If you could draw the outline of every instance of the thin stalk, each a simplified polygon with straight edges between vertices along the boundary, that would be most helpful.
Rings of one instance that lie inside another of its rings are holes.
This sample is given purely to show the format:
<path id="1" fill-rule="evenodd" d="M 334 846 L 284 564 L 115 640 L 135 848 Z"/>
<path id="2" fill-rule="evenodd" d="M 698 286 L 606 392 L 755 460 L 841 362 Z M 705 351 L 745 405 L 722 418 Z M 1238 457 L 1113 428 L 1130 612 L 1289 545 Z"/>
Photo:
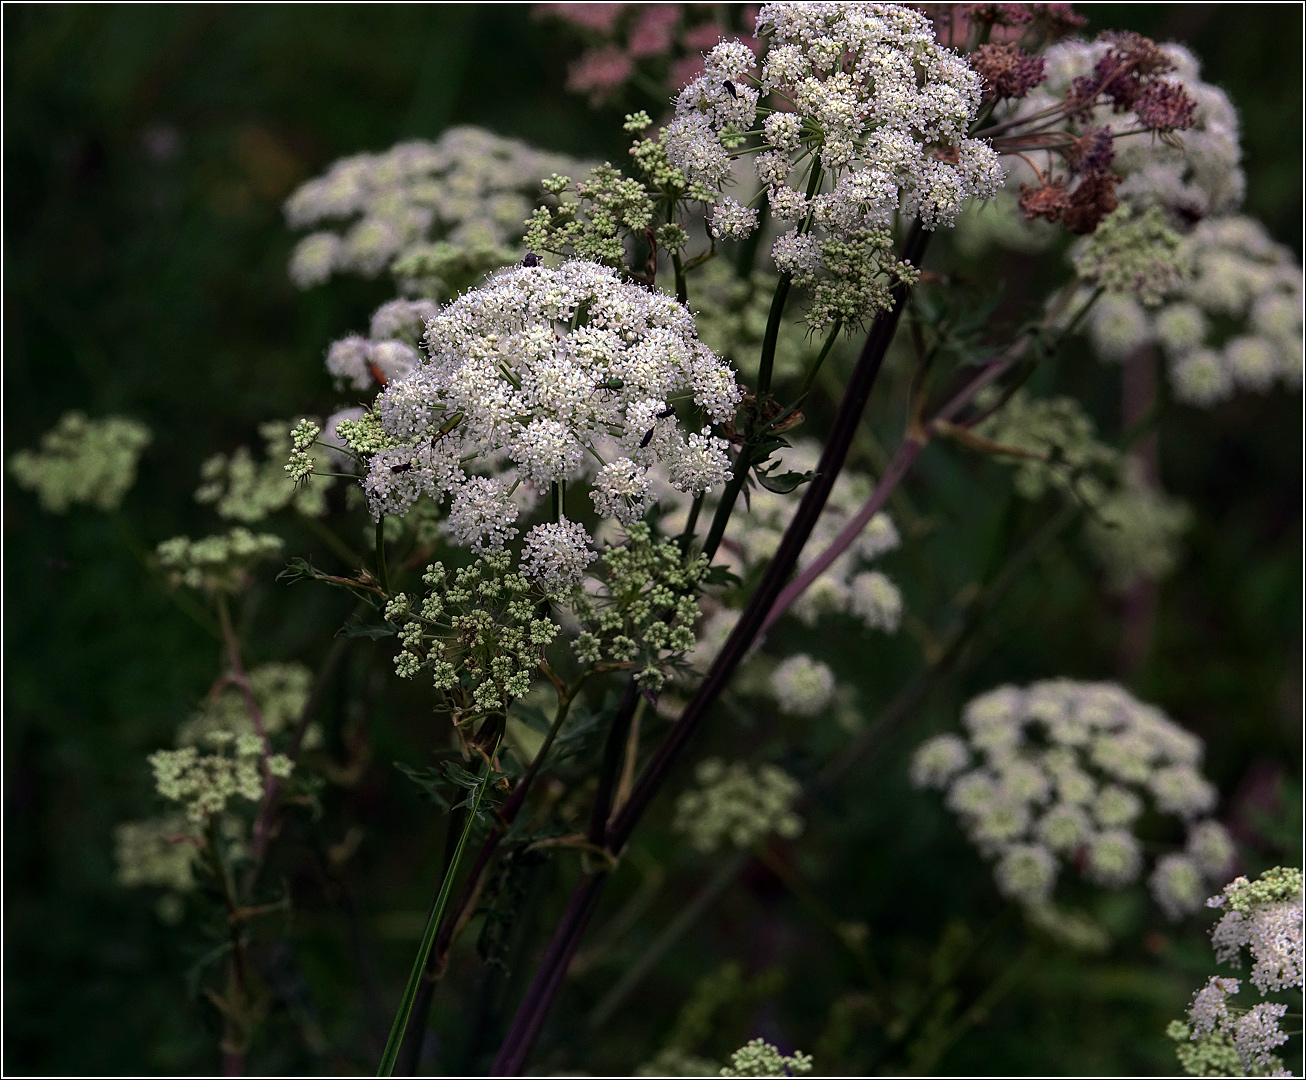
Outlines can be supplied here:
<path id="1" fill-rule="evenodd" d="M 489 780 L 496 744 L 489 754 L 467 819 L 428 920 L 377 1071 L 378 1076 L 391 1076 L 422 977 L 457 870 Z"/>
<path id="2" fill-rule="evenodd" d="M 120 511 L 113 511 L 110 516 L 121 540 L 167 599 L 204 631 L 220 641 L 222 634 L 207 610 L 179 587 L 172 587 L 163 578 L 134 530 Z"/>
<path id="3" fill-rule="evenodd" d="M 673 252 L 671 257 L 674 272 L 676 295 L 677 301 L 683 305 L 687 305 L 687 282 L 684 265 L 678 252 Z"/>
<path id="4" fill-rule="evenodd" d="M 358 554 L 332 529 L 320 520 L 308 514 L 297 512 L 296 516 L 299 524 L 320 539 L 344 562 L 352 568 L 361 567 L 362 561 Z"/>
<path id="5" fill-rule="evenodd" d="M 382 590 L 388 596 L 390 592 L 386 562 L 384 529 L 385 515 L 381 515 L 376 522 L 375 533 L 375 555 L 378 581 Z"/>
<path id="6" fill-rule="evenodd" d="M 773 297 L 759 358 L 757 396 L 760 401 L 766 398 L 770 392 L 778 333 L 785 306 L 792 282 L 792 274 L 787 272 L 782 274 Z M 809 203 L 819 188 L 822 177 L 822 168 L 819 159 L 813 159 L 806 193 Z"/>
<path id="7" fill-rule="evenodd" d="M 768 314 L 768 320 L 760 352 L 757 386 L 757 395 L 760 400 L 769 394 L 773 371 L 774 359 L 780 324 L 792 282 L 792 274 L 786 271 L 779 279 Z"/>
<path id="8" fill-rule="evenodd" d="M 905 685 L 856 740 L 832 760 L 806 787 L 795 808 L 802 809 L 839 782 L 877 746 L 904 723 L 924 701 L 938 678 L 954 666 L 960 667 L 965 647 L 988 616 L 1016 583 L 1024 569 L 1052 542 L 1079 511 L 1071 504 L 1057 514 L 1014 554 L 989 587 L 977 595 L 941 636 L 944 645 L 937 655 Z M 634 964 L 599 1002 L 586 1020 L 586 1027 L 593 1032 L 603 1025 L 659 962 L 663 955 L 688 931 L 749 864 L 750 854 L 738 852 L 723 864 L 717 872 L 641 954 Z"/>
<path id="9" fill-rule="evenodd" d="M 640 698 L 639 686 L 633 677 L 628 679 L 613 720 L 605 747 L 603 760 L 598 782 L 598 788 L 592 810 L 589 834 L 590 841 L 597 846 L 602 846 L 605 840 L 619 774 L 626 755 L 626 749 L 634 714 Z"/>
<path id="10" fill-rule="evenodd" d="M 805 375 L 799 393 L 799 397 L 805 397 L 810 391 L 814 382 L 835 342 L 842 328 L 842 320 L 836 320 L 831 329 L 824 343 L 820 352 Z"/>
<path id="11" fill-rule="evenodd" d="M 705 493 L 700 493 L 692 502 L 685 526 L 680 538 L 680 544 L 683 551 L 688 552 L 693 543 L 697 524 L 705 497 Z"/>
<path id="12" fill-rule="evenodd" d="M 664 955 L 690 928 L 697 924 L 702 915 L 735 879 L 751 859 L 751 853 L 742 852 L 731 855 L 719 868 L 716 873 L 700 891 L 663 930 L 651 944 L 642 950 L 637 960 L 595 1007 L 586 1021 L 586 1028 L 591 1032 L 601 1028 Z"/>
<path id="13" fill-rule="evenodd" d="M 737 453 L 731 476 L 723 490 L 704 543 L 703 552 L 711 560 L 721 541 L 739 494 L 747 480 L 749 470 L 752 464 L 753 444 L 746 440 Z"/>

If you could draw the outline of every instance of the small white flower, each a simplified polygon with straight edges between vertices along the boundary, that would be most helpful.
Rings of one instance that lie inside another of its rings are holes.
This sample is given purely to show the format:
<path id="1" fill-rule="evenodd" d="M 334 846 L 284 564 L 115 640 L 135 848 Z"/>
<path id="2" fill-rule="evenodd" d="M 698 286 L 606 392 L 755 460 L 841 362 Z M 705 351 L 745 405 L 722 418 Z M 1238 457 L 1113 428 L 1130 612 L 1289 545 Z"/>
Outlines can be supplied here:
<path id="1" fill-rule="evenodd" d="M 796 716 L 811 717 L 820 714 L 829 702 L 833 694 L 835 683 L 833 672 L 827 665 L 803 653 L 785 659 L 771 674 L 770 689 L 782 711 Z"/>
<path id="2" fill-rule="evenodd" d="M 564 520 L 560 522 L 536 525 L 527 535 L 522 553 L 521 568 L 526 577 L 536 582 L 552 594 L 563 594 L 582 581 L 585 570 L 596 556 L 590 547 L 588 534 L 583 526 L 576 522 Z"/>

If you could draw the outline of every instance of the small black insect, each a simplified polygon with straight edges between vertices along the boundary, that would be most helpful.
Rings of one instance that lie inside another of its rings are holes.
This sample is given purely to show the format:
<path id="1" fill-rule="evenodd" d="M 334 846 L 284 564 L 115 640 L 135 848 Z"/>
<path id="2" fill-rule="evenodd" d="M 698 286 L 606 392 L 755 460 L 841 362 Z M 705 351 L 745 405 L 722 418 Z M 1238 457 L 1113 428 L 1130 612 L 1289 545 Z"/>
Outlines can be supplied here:
<path id="1" fill-rule="evenodd" d="M 412 462 L 407 462 L 392 466 L 391 465 L 390 470 L 392 474 L 397 474 L 407 472 L 413 467 Z"/>
<path id="2" fill-rule="evenodd" d="M 539 254 L 532 252 L 528 252 L 523 259 L 520 265 L 527 268 L 541 266 L 542 258 Z"/>
<path id="3" fill-rule="evenodd" d="M 737 99 L 738 97 L 737 91 L 733 83 L 729 80 L 724 80 L 722 84 L 724 88 L 728 91 L 732 98 Z"/>
<path id="4" fill-rule="evenodd" d="M 675 407 L 669 405 L 662 411 L 656 414 L 657 419 L 669 418 L 675 415 Z M 646 448 L 651 441 L 656 429 L 655 427 L 651 427 L 641 440 L 640 445 L 641 448 Z"/>

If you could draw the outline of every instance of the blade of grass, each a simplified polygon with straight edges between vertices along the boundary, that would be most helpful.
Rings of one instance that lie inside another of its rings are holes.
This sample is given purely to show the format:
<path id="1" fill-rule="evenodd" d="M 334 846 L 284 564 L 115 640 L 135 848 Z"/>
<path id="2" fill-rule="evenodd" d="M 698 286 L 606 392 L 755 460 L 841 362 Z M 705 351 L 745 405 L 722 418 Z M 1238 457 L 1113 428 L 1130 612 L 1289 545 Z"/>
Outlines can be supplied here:
<path id="1" fill-rule="evenodd" d="M 494 755 L 493 750 L 489 755 L 466 822 L 425 927 L 417 955 L 395 1017 L 376 1075 L 386 1077 L 392 1075 L 416 996 L 457 871 L 489 780 L 489 776 Z"/>

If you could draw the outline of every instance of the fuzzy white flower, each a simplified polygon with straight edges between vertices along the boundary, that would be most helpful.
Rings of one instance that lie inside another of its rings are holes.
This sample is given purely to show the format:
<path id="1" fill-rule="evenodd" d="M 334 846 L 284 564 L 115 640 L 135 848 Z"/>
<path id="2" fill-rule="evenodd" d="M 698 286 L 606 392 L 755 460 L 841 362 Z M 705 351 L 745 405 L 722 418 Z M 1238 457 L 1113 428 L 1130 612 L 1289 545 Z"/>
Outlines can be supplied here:
<path id="1" fill-rule="evenodd" d="M 1038 863 L 1059 858 L 1099 885 L 1117 889 L 1135 880 L 1143 869 L 1143 850 L 1132 830 L 1149 796 L 1157 811 L 1188 821 L 1213 807 L 1216 791 L 1197 771 L 1202 752 L 1201 741 L 1116 685 L 1055 679 L 1020 688 L 1007 685 L 972 698 L 962 715 L 965 737 L 941 736 L 925 742 L 910 765 L 914 785 L 947 788 L 946 802 L 982 854 L 999 862 L 994 872 L 1002 892 L 1028 903 L 1044 903 Z M 1160 857 L 1149 881 L 1158 904 L 1173 919 L 1197 909 L 1206 880 L 1221 872 L 1231 853 L 1227 836 L 1217 823 L 1207 820 L 1190 825 L 1188 850 Z M 1024 867 L 1024 887 L 1016 885 L 1015 867 Z M 979 765 L 959 776 L 975 754 Z"/>
<path id="2" fill-rule="evenodd" d="M 704 72 L 685 86 L 676 99 L 676 117 L 666 128 L 665 143 L 670 161 L 692 181 L 717 189 L 731 180 L 731 159 L 756 153 L 755 169 L 776 220 L 803 222 L 796 232 L 778 238 L 772 252 L 778 268 L 794 275 L 794 286 L 813 292 L 808 324 L 818 328 L 839 320 L 852 325 L 888 305 L 889 285 L 911 273 L 893 258 L 887 230 L 899 211 L 918 217 L 928 229 L 952 224 L 968 199 L 993 197 L 1005 181 L 998 157 L 990 145 L 967 134 L 981 102 L 982 80 L 963 58 L 937 44 L 928 18 L 904 6 L 863 3 L 772 4 L 762 6 L 755 25 L 770 45 L 756 77 L 752 52 L 737 42 L 722 42 L 706 56 Z M 758 226 L 758 216 L 724 195 L 712 219 L 717 237 L 743 238 Z M 772 110 L 759 109 L 759 100 L 771 102 Z"/>
<path id="3" fill-rule="evenodd" d="M 964 741 L 955 735 L 944 734 L 922 743 L 913 756 L 909 775 L 914 786 L 925 788 L 945 788 L 952 779 L 969 765 L 970 753 Z"/>
<path id="4" fill-rule="evenodd" d="M 521 569 L 525 576 L 541 585 L 551 594 L 563 594 L 582 580 L 585 570 L 596 556 L 589 543 L 589 535 L 580 523 L 565 520 L 536 525 L 526 536 L 521 559 Z"/>
<path id="5" fill-rule="evenodd" d="M 590 475 L 597 461 L 601 475 L 594 502 L 625 521 L 639 516 L 648 469 L 659 464 L 678 489 L 695 494 L 724 481 L 730 468 L 726 444 L 709 430 L 686 432 L 678 425 L 673 402 L 689 401 L 714 422 L 729 420 L 742 396 L 730 367 L 697 339 L 692 315 L 672 298 L 622 282 L 613 270 L 589 262 L 570 262 L 556 270 L 541 266 L 512 268 L 456 300 L 428 321 L 425 342 L 428 354 L 409 377 L 386 385 L 374 409 L 395 448 L 372 459 L 366 486 L 374 513 L 401 513 L 416 491 L 439 501 L 452 494 L 451 531 L 460 542 L 496 546 L 515 516 L 505 492 L 467 475 L 459 462 L 474 462 L 477 469 L 511 470 L 537 490 Z M 394 460 L 407 453 L 407 468 Z M 475 481 L 475 493 L 459 493 Z"/>
<path id="6" fill-rule="evenodd" d="M 896 634 L 901 619 L 903 602 L 900 590 L 887 576 L 878 571 L 868 571 L 854 577 L 850 584 L 849 609 L 870 628 Z"/>
<path id="7" fill-rule="evenodd" d="M 582 175 L 589 165 L 475 127 L 463 126 L 448 129 L 435 143 L 419 140 L 400 143 L 381 153 L 355 155 L 337 161 L 322 175 L 298 187 L 284 206 L 290 227 L 326 226 L 302 240 L 292 254 L 290 275 L 301 289 L 323 282 L 334 273 L 353 272 L 373 277 L 410 255 L 439 255 L 435 240 L 456 248 L 486 254 L 500 248 L 503 256 L 489 265 L 500 265 L 514 256 L 505 246 L 514 243 L 524 234 L 524 222 L 540 192 L 539 179 L 553 174 Z"/>
<path id="8" fill-rule="evenodd" d="M 1150 892 L 1163 912 L 1174 922 L 1201 909 L 1206 889 L 1204 876 L 1195 862 L 1185 855 L 1172 853 L 1159 858 L 1148 882 Z"/>
<path id="9" fill-rule="evenodd" d="M 835 681 L 833 673 L 827 665 L 805 654 L 798 654 L 787 659 L 777 666 L 770 678 L 770 689 L 782 711 L 796 716 L 809 717 L 818 715 L 828 705 L 834 690 Z"/>
<path id="10" fill-rule="evenodd" d="M 758 222 L 758 213 L 756 209 L 744 206 L 732 197 L 724 196 L 717 203 L 713 209 L 711 217 L 711 230 L 716 239 L 741 239 L 747 237 L 756 229 Z"/>

